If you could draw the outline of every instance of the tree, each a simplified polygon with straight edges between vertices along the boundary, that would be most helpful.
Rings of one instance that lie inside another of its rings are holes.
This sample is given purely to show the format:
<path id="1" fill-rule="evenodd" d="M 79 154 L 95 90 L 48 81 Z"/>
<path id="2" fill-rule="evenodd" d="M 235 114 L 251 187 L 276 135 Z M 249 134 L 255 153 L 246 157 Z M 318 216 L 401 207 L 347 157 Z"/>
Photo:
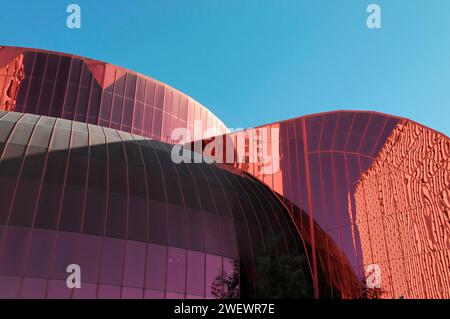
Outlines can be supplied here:
<path id="1" fill-rule="evenodd" d="M 364 279 L 360 282 L 362 282 L 362 294 L 361 298 L 364 299 L 381 299 L 382 296 L 384 292 L 382 289 L 383 288 L 370 288 L 368 287 L 365 279 Z"/>
<path id="2" fill-rule="evenodd" d="M 280 238 L 274 239 L 271 237 L 265 240 L 266 247 L 265 251 L 256 256 L 256 263 L 253 271 L 256 272 L 256 281 L 253 288 L 246 287 L 254 281 L 249 279 L 251 272 L 245 265 L 239 264 L 236 260 L 233 264 L 233 271 L 230 275 L 224 271 L 217 275 L 211 287 L 211 293 L 218 298 L 225 299 L 247 298 L 256 299 L 309 299 L 313 297 L 312 285 L 308 281 L 304 271 L 306 263 L 306 255 L 278 253 L 277 247 L 281 247 L 281 242 Z"/>
<path id="3" fill-rule="evenodd" d="M 223 269 L 220 274 L 217 275 L 211 287 L 211 294 L 220 299 L 236 299 L 240 298 L 239 270 L 239 263 L 236 259 L 233 262 L 233 270 L 231 274 L 229 274 Z"/>
<path id="4" fill-rule="evenodd" d="M 309 299 L 313 297 L 313 292 L 311 284 L 308 281 L 304 271 L 306 255 L 291 255 L 285 254 L 277 255 L 276 245 L 276 241 L 268 241 L 265 252 L 256 259 L 256 290 L 254 298 L 289 299 Z"/>

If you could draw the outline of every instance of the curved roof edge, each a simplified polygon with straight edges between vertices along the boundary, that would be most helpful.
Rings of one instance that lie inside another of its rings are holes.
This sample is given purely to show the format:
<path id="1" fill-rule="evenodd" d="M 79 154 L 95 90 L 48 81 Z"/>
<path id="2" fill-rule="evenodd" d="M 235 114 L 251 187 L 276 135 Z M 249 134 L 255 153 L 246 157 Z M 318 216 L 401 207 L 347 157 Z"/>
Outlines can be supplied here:
<path id="1" fill-rule="evenodd" d="M 4 60 L 10 60 L 6 64 L 25 51 L 30 51 L 34 52 L 52 54 L 74 58 L 82 60 L 88 65 L 97 82 L 103 87 L 109 82 L 103 83 L 105 80 L 100 79 L 99 75 L 94 69 L 100 65 L 106 68 L 108 66 L 116 69 L 152 80 L 181 94 L 191 99 L 208 112 L 215 116 L 220 123 L 228 130 L 228 126 L 212 111 L 190 95 L 185 93 L 166 83 L 144 74 L 109 62 L 69 53 L 51 50 L 27 47 L 14 46 L 0 45 L 0 69 L 4 66 Z M 3 49 L 9 49 L 8 52 L 2 53 Z"/>
<path id="2" fill-rule="evenodd" d="M 299 120 L 305 118 L 305 119 L 332 114 L 347 113 L 362 113 L 371 114 L 388 117 L 393 119 L 409 121 L 434 132 L 442 136 L 449 138 L 447 135 L 434 129 L 409 118 L 390 114 L 377 111 L 367 110 L 338 109 L 329 111 L 313 113 L 299 116 L 279 121 L 277 121 L 248 128 L 242 130 L 251 129 L 255 129 L 263 127 L 270 125 L 286 123 L 293 121 Z M 242 131 L 240 130 L 235 132 Z"/>

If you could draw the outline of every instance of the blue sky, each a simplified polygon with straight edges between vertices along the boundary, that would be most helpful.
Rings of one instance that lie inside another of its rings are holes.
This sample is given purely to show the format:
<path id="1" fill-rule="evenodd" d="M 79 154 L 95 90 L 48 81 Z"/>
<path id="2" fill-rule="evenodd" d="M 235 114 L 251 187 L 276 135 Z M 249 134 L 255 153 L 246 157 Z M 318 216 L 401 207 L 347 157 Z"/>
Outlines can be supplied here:
<path id="1" fill-rule="evenodd" d="M 190 95 L 215 113 L 230 127 L 249 127 L 312 113 L 340 109 L 368 109 L 408 117 L 450 135 L 450 1 L 446 0 L 171 0 L 131 0 L 125 1 L 87 0 L 1 1 L 2 15 L 0 22 L 0 44 L 33 47 L 72 53 L 111 62 L 145 74 L 169 84 Z M 366 27 L 366 6 L 371 3 L 380 4 L 382 12 L 382 30 L 371 30 Z M 80 4 L 82 12 L 82 27 L 79 31 L 66 28 L 66 6 L 71 3 Z"/>

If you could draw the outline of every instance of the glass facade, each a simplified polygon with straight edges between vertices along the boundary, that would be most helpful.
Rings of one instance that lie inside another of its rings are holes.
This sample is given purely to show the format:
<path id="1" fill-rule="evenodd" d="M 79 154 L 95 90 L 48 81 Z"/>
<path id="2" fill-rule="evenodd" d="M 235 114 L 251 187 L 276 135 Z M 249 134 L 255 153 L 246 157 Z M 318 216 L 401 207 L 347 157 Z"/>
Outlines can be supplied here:
<path id="1" fill-rule="evenodd" d="M 450 289 L 449 269 L 450 141 L 448 137 L 409 120 L 374 112 L 338 111 L 310 115 L 231 133 L 217 117 L 190 97 L 156 80 L 111 64 L 71 55 L 32 49 L 0 47 L 0 298 L 221 298 L 254 296 L 258 286 L 258 260 L 275 242 L 276 258 L 306 256 L 303 268 L 317 298 L 364 298 L 368 295 L 385 298 L 448 298 Z M 175 128 L 186 128 L 191 135 L 186 146 L 201 144 L 199 150 L 216 159 L 215 163 L 174 164 L 171 157 L 172 145 L 180 142 L 171 135 Z M 81 289 L 68 290 L 65 281 L 68 264 L 79 264 L 83 270 L 83 285 Z M 238 294 L 229 292 L 223 278 L 235 277 L 239 284 Z M 374 276 L 368 269 L 376 269 L 379 285 L 368 287 Z"/>
<path id="2" fill-rule="evenodd" d="M 449 256 L 447 239 L 450 230 L 447 217 L 449 206 L 450 169 L 448 162 L 450 140 L 446 136 L 411 121 L 373 112 L 336 111 L 297 118 L 204 140 L 202 144 L 204 151 L 213 145 L 211 154 L 219 161 L 227 161 L 229 165 L 252 175 L 276 192 L 288 207 L 307 246 L 314 280 L 316 297 L 349 298 L 360 298 L 365 293 L 363 284 L 370 275 L 368 269 L 374 265 L 380 271 L 381 285 L 379 295 L 385 298 L 441 298 L 449 296 Z"/>
<path id="3" fill-rule="evenodd" d="M 255 259 L 276 235 L 283 238 L 277 244 L 277 252 L 295 256 L 303 253 L 303 245 L 286 208 L 269 189 L 250 177 L 204 163 L 174 165 L 170 158 L 171 145 L 126 132 L 63 119 L 12 112 L 0 112 L 0 298 L 214 298 L 226 296 L 227 286 L 217 279 L 222 273 L 239 277 L 246 271 L 254 282 Z M 82 288 L 69 290 L 66 285 L 66 266 L 77 263 L 82 269 Z"/>
<path id="4" fill-rule="evenodd" d="M 50 116 L 94 124 L 136 134 L 170 143 L 172 143 L 171 132 L 176 128 L 187 128 L 191 135 L 200 134 L 207 129 L 212 133 L 219 134 L 227 132 L 225 125 L 213 114 L 194 99 L 163 83 L 143 75 L 107 63 L 70 55 L 34 49 L 0 47 L 0 110 L 6 110 Z"/>
<path id="5" fill-rule="evenodd" d="M 450 204 L 450 140 L 444 136 L 410 121 L 401 121 L 397 125 L 376 159 L 360 179 L 355 192 L 356 208 L 356 224 L 360 232 L 362 257 L 365 262 L 371 264 L 380 264 L 381 272 L 388 274 L 386 280 L 382 281 L 382 288 L 390 298 L 450 298 L 450 280 L 447 275 L 450 268 L 449 214 Z"/>

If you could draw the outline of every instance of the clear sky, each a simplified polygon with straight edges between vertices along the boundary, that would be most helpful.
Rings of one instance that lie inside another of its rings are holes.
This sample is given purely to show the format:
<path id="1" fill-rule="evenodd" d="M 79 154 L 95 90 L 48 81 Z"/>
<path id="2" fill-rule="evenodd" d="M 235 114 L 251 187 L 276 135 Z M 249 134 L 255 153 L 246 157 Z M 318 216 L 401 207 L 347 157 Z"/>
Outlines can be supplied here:
<path id="1" fill-rule="evenodd" d="M 312 113 L 339 109 L 357 109 L 374 110 L 410 118 L 450 135 L 450 0 L 162 0 L 50 0 L 40 1 L 18 0 L 0 0 L 0 44 L 33 47 L 66 52 L 103 60 L 126 67 L 158 79 L 190 95 L 215 113 L 230 127 L 249 127 Z M 82 12 L 82 29 L 73 30 L 66 27 L 66 6 L 71 3 L 80 4 Z M 380 4 L 382 12 L 382 29 L 371 30 L 366 27 L 366 7 L 371 3 Z"/>

